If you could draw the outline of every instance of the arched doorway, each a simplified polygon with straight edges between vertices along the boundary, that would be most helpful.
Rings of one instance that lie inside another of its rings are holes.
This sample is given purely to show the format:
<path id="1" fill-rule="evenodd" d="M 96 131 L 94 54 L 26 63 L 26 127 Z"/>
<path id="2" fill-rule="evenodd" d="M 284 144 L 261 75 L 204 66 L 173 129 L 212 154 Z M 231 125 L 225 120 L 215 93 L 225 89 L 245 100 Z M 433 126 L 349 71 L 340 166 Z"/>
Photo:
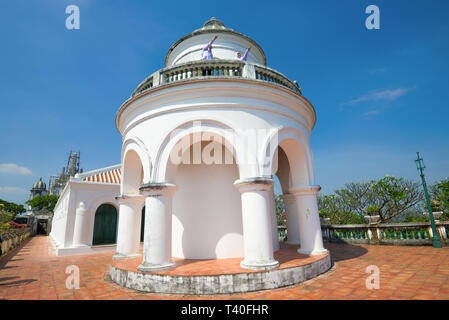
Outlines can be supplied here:
<path id="1" fill-rule="evenodd" d="M 172 250 L 173 256 L 188 259 L 213 259 L 242 257 L 244 253 L 242 216 L 241 211 L 241 194 L 233 184 L 239 177 L 239 169 L 233 153 L 220 141 L 221 137 L 217 135 L 210 137 L 203 133 L 200 140 L 193 143 L 180 154 L 182 162 L 175 166 L 169 159 L 167 174 L 169 181 L 177 186 L 178 190 L 175 194 L 173 199 Z"/>
<path id="2" fill-rule="evenodd" d="M 92 245 L 116 244 L 117 228 L 117 211 L 115 207 L 109 204 L 102 204 L 97 208 L 95 215 L 94 227 L 93 240 Z"/>
<path id="3" fill-rule="evenodd" d="M 293 189 L 305 185 L 310 185 L 311 173 L 308 166 L 306 154 L 303 145 L 296 139 L 290 138 L 286 138 L 279 143 L 273 156 L 272 167 L 272 174 L 276 176 L 279 182 L 282 202 L 285 211 L 286 225 L 286 242 L 292 244 L 300 244 L 300 231 L 298 210 L 295 196 L 289 192 Z"/>
<path id="4" fill-rule="evenodd" d="M 279 146 L 276 151 L 276 156 L 274 160 L 276 163 L 274 167 L 273 174 L 274 179 L 277 180 L 279 189 L 277 190 L 280 195 L 279 202 L 279 208 L 283 209 L 282 216 L 275 219 L 287 228 L 282 231 L 283 241 L 290 243 L 299 244 L 299 235 L 296 216 L 296 206 L 294 196 L 287 197 L 292 181 L 290 167 L 288 159 L 283 149 Z"/>
<path id="5" fill-rule="evenodd" d="M 142 209 L 141 220 L 141 225 L 140 238 L 140 242 L 144 242 L 145 223 L 145 205 Z"/>

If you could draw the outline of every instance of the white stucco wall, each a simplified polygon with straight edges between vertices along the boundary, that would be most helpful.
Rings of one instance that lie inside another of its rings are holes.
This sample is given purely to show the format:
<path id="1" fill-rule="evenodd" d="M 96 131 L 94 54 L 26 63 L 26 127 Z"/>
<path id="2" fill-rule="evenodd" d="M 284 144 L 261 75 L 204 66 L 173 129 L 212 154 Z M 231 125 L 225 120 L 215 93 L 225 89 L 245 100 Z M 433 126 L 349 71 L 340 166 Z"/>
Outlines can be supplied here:
<path id="1" fill-rule="evenodd" d="M 251 81 L 229 80 L 192 81 L 180 85 L 169 85 L 156 90 L 150 95 L 143 95 L 128 102 L 127 108 L 119 114 L 117 125 L 123 135 L 124 143 L 123 155 L 133 145 L 142 163 L 144 174 L 143 183 L 155 182 L 176 184 L 178 190 L 173 197 L 172 243 L 173 257 L 206 259 L 240 257 L 244 256 L 241 195 L 233 184 L 236 180 L 271 175 L 273 168 L 274 151 L 279 143 L 286 148 L 290 160 L 296 164 L 290 167 L 296 171 L 285 187 L 287 192 L 290 187 L 313 184 L 313 167 L 309 144 L 310 132 L 315 122 L 314 109 L 301 97 L 278 86 Z M 235 139 L 231 146 L 236 157 L 241 158 L 244 154 L 246 163 L 240 163 L 229 168 L 222 165 L 172 165 L 169 155 L 180 139 L 194 133 L 210 133 L 219 138 L 231 133 Z M 238 142 L 245 134 L 245 130 L 257 131 L 257 140 Z M 277 249 L 275 228 L 273 224 L 273 249 Z M 271 152 L 267 145 L 271 140 L 276 144 Z M 268 161 L 267 167 L 263 166 L 263 160 Z"/>
<path id="2" fill-rule="evenodd" d="M 251 42 L 244 38 L 231 34 L 217 32 L 197 35 L 187 39 L 177 45 L 170 54 L 167 60 L 167 66 L 179 64 L 191 61 L 196 61 L 201 60 L 202 49 L 212 40 L 214 36 L 219 36 L 212 46 L 212 51 L 214 58 L 235 60 L 237 52 L 239 52 L 243 55 L 246 49 L 251 46 L 252 47 L 248 55 L 247 61 L 250 62 L 260 64 L 264 64 L 263 55 L 261 51 Z"/>
<path id="3" fill-rule="evenodd" d="M 83 202 L 87 211 L 83 220 L 82 234 L 78 236 L 82 241 L 82 246 L 92 246 L 95 215 L 96 210 L 100 205 L 105 203 L 113 205 L 116 209 L 119 216 L 119 208 L 118 203 L 115 197 L 120 194 L 120 184 L 88 182 L 76 180 L 72 178 L 68 183 L 55 208 L 55 214 L 53 219 L 52 228 L 50 235 L 57 245 L 57 250 L 73 249 L 79 247 L 79 243 L 75 246 L 73 242 L 76 220 L 79 216 L 77 214 L 77 210 L 80 206 L 81 202 Z"/>
<path id="4" fill-rule="evenodd" d="M 53 218 L 52 223 L 52 228 L 50 234 L 50 236 L 55 242 L 58 246 L 65 246 L 65 238 L 67 227 L 67 217 L 71 208 L 69 207 L 69 203 L 71 192 L 70 185 L 67 185 L 61 194 L 56 206 L 55 206 Z"/>
<path id="5" fill-rule="evenodd" d="M 264 133 L 258 136 L 258 141 L 249 145 L 242 152 L 248 152 L 248 147 L 255 158 L 261 163 L 266 152 L 267 144 L 273 134 L 283 131 L 300 144 L 298 148 L 300 152 L 304 153 L 301 171 L 302 184 L 313 184 L 313 165 L 309 145 L 310 131 L 314 125 L 315 117 L 314 111 L 301 97 L 275 86 L 242 81 L 218 81 L 194 81 L 181 85 L 167 86 L 149 95 L 144 95 L 130 101 L 128 106 L 120 115 L 117 123 L 119 129 L 123 135 L 125 144 L 128 140 L 139 139 L 143 145 L 140 149 L 145 148 L 146 160 L 142 157 L 144 170 L 148 173 L 151 166 L 151 174 L 145 175 L 144 183 L 151 181 L 162 182 L 165 178 L 166 159 L 161 158 L 175 131 L 185 129 L 195 123 L 203 126 L 205 131 L 210 129 L 217 131 L 231 129 L 238 133 L 239 130 L 259 130 Z M 240 167 L 240 178 L 250 177 L 271 174 L 271 167 L 264 170 L 256 167 Z"/>
<path id="6" fill-rule="evenodd" d="M 197 259 L 206 259 L 243 257 L 243 232 L 241 212 L 241 199 L 240 194 L 233 184 L 239 176 L 236 164 L 211 165 L 201 164 L 182 164 L 177 167 L 175 182 L 178 188 L 173 200 L 173 218 L 172 253 L 174 257 Z"/>

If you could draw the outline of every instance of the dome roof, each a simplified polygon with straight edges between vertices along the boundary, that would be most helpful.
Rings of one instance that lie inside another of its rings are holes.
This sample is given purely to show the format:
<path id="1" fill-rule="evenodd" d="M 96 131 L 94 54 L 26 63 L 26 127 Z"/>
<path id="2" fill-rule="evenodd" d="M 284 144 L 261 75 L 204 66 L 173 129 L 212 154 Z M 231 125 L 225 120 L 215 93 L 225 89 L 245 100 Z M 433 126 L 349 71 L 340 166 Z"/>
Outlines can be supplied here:
<path id="1" fill-rule="evenodd" d="M 39 181 L 35 182 L 33 185 L 32 189 L 42 190 L 46 190 L 46 186 L 45 182 L 42 181 L 42 178 L 40 178 Z"/>
<path id="2" fill-rule="evenodd" d="M 205 22 L 202 28 L 196 29 L 191 33 L 182 37 L 173 44 L 169 49 L 166 55 L 165 62 L 165 67 L 169 66 L 170 56 L 176 48 L 187 40 L 195 37 L 200 35 L 221 33 L 225 34 L 239 38 L 244 42 L 252 46 L 252 52 L 258 51 L 260 56 L 259 63 L 266 65 L 266 57 L 264 52 L 257 42 L 245 35 L 225 26 L 223 22 L 214 17 Z"/>

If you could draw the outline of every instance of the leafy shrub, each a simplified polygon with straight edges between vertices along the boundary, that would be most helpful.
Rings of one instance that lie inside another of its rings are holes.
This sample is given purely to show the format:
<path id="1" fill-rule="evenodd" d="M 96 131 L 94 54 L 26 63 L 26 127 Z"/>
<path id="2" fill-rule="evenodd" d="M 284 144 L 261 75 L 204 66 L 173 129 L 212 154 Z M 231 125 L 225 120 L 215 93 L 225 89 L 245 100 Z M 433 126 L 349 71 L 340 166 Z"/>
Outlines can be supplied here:
<path id="1" fill-rule="evenodd" d="M 10 229 L 11 226 L 9 224 L 5 223 L 0 223 L 0 229 Z"/>
<path id="2" fill-rule="evenodd" d="M 423 216 L 407 216 L 404 220 L 404 222 L 427 222 L 429 221 L 427 217 Z"/>

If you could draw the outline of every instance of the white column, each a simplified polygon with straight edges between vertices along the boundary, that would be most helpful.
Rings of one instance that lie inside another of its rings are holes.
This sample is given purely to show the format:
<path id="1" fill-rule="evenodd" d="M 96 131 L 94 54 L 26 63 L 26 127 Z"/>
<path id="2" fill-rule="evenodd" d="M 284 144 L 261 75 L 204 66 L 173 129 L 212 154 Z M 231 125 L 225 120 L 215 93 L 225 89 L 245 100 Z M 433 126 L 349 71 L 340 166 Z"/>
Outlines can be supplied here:
<path id="1" fill-rule="evenodd" d="M 291 194 L 285 194 L 281 196 L 284 202 L 286 214 L 287 234 L 287 243 L 296 245 L 300 244 L 299 226 L 298 209 L 297 211 L 296 199 L 295 195 Z"/>
<path id="2" fill-rule="evenodd" d="M 298 252 L 303 254 L 316 255 L 328 253 L 327 252 L 323 245 L 322 235 L 318 210 L 317 200 L 316 198 L 317 194 L 321 188 L 320 186 L 304 186 L 306 187 L 296 188 L 288 191 L 295 196 L 296 200 L 298 216 L 299 234 L 301 246 Z"/>
<path id="3" fill-rule="evenodd" d="M 79 206 L 76 210 L 76 214 L 74 228 L 72 247 L 77 247 L 88 246 L 88 242 L 87 235 L 88 225 L 89 221 L 88 212 L 84 202 L 80 202 Z"/>
<path id="4" fill-rule="evenodd" d="M 175 266 L 174 262 L 171 260 L 172 250 L 172 198 L 177 189 L 175 185 L 164 183 L 151 183 L 140 186 L 141 193 L 146 196 L 145 205 L 146 210 L 145 219 L 144 247 L 142 264 L 137 269 L 145 272 L 157 271 L 169 269 Z"/>
<path id="5" fill-rule="evenodd" d="M 273 251 L 277 251 L 280 249 L 279 240 L 278 226 L 277 222 L 276 207 L 274 189 L 273 185 L 271 188 L 270 201 L 270 209 L 271 219 L 272 231 L 273 247 Z"/>
<path id="6" fill-rule="evenodd" d="M 274 182 L 272 179 L 263 177 L 261 178 L 254 178 L 237 180 L 234 184 L 241 193 L 242 207 L 243 234 L 244 238 L 244 252 L 245 256 L 240 265 L 244 268 L 254 270 L 266 270 L 278 267 L 279 263 L 273 257 L 272 219 L 270 209 L 271 188 Z"/>
<path id="7" fill-rule="evenodd" d="M 131 258 L 139 255 L 140 245 L 141 209 L 143 201 L 143 196 L 137 195 L 124 195 L 116 198 L 119 203 L 118 230 L 116 254 L 112 258 L 116 260 Z"/>
<path id="8" fill-rule="evenodd" d="M 437 231 L 438 229 L 440 234 L 442 238 L 443 239 L 447 239 L 447 235 L 446 230 L 444 225 L 440 224 L 437 227 Z"/>

